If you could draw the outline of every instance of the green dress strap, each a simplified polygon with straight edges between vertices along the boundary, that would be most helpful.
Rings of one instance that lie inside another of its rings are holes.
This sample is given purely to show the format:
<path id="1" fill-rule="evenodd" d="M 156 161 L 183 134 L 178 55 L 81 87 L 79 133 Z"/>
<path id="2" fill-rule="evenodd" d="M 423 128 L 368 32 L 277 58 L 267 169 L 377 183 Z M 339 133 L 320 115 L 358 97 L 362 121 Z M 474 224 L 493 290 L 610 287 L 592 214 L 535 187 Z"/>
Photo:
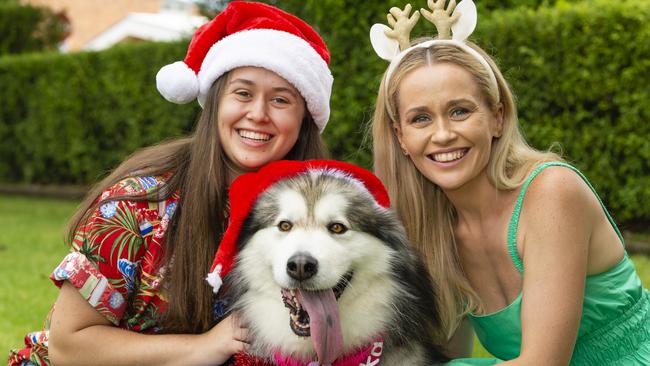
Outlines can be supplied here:
<path id="1" fill-rule="evenodd" d="M 560 166 L 568 168 L 577 173 L 589 187 L 596 196 L 608 219 L 622 243 L 624 243 L 623 237 L 614 221 L 593 186 L 579 170 L 573 166 L 562 162 L 547 162 L 541 164 L 531 173 L 522 186 L 518 195 L 508 227 L 507 242 L 508 250 L 513 263 L 519 272 L 523 274 L 523 264 L 521 259 L 518 254 L 516 236 L 520 216 L 526 191 L 533 180 L 542 170 L 550 166 Z"/>

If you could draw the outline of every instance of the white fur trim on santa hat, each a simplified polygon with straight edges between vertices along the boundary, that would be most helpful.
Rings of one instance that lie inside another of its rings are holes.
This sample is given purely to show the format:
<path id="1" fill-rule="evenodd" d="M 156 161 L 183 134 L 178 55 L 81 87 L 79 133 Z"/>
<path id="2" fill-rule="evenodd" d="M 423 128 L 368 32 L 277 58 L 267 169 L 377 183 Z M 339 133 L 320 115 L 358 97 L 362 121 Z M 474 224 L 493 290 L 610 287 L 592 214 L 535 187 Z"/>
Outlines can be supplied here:
<path id="1" fill-rule="evenodd" d="M 330 110 L 329 102 L 333 80 L 331 73 L 327 64 L 310 44 L 303 39 L 287 32 L 269 29 L 253 29 L 235 33 L 222 39 L 211 47 L 203 61 L 201 68 L 198 74 L 199 86 L 199 103 L 203 106 L 209 90 L 216 79 L 223 74 L 238 67 L 247 66 L 261 67 L 273 71 L 288 81 L 298 90 L 306 101 L 307 107 L 320 131 L 323 130 L 329 118 Z"/>
<path id="2" fill-rule="evenodd" d="M 213 293 L 217 294 L 223 282 L 223 281 L 220 275 L 222 267 L 219 263 L 212 272 L 208 273 L 206 280 L 213 288 Z"/>
<path id="3" fill-rule="evenodd" d="M 195 72 L 191 69 L 182 61 L 178 61 L 165 66 L 160 69 L 156 76 L 156 82 L 157 88 L 164 98 L 173 103 L 182 104 L 188 103 L 197 97 L 199 92 L 199 88 L 198 79 Z"/>

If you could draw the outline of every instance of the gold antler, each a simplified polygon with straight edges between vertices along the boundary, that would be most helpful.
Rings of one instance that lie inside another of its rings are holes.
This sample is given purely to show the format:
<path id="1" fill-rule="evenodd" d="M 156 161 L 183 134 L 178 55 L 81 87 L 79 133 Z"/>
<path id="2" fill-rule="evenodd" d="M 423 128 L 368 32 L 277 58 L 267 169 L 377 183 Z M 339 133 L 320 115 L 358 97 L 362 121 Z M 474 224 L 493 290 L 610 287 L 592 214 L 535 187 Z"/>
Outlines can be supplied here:
<path id="1" fill-rule="evenodd" d="M 430 22 L 434 24 L 438 32 L 438 39 L 451 39 L 451 26 L 457 21 L 461 14 L 452 15 L 456 5 L 456 0 L 450 0 L 449 4 L 446 10 L 444 8 L 446 0 L 428 0 L 428 6 L 431 11 L 422 8 L 420 11 L 425 18 Z"/>
<path id="2" fill-rule="evenodd" d="M 394 29 L 384 31 L 387 37 L 397 40 L 399 44 L 400 50 L 404 50 L 410 46 L 410 33 L 419 19 L 420 13 L 416 10 L 410 18 L 409 17 L 412 8 L 410 4 L 407 4 L 403 10 L 396 7 L 391 8 L 387 17 L 388 23 Z"/>

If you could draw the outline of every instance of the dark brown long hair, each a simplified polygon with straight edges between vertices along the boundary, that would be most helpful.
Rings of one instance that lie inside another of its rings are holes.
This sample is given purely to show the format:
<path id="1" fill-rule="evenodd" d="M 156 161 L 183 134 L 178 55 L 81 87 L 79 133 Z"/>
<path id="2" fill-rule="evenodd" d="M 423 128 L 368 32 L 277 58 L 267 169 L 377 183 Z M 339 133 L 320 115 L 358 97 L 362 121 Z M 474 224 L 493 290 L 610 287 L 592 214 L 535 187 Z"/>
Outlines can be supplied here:
<path id="1" fill-rule="evenodd" d="M 93 187 L 69 222 L 66 242 L 71 244 L 77 230 L 85 223 L 100 204 L 98 198 L 101 192 L 127 177 L 154 176 L 172 172 L 167 182 L 146 195 L 117 197 L 111 199 L 125 199 L 137 201 L 161 201 L 167 199 L 176 191 L 180 191 L 179 203 L 168 227 L 165 238 L 165 257 L 160 259 L 160 265 L 165 268 L 164 285 L 167 308 L 161 322 L 165 333 L 199 333 L 207 331 L 213 325 L 212 304 L 212 289 L 204 279 L 209 270 L 225 227 L 225 212 L 227 200 L 227 173 L 228 159 L 223 151 L 218 132 L 218 106 L 228 78 L 227 72 L 215 81 L 208 94 L 208 101 L 199 117 L 194 131 L 190 136 L 142 149 L 125 160 L 109 175 Z M 297 142 L 284 159 L 294 160 L 321 159 L 328 156 L 326 147 L 310 114 L 306 111 Z"/>

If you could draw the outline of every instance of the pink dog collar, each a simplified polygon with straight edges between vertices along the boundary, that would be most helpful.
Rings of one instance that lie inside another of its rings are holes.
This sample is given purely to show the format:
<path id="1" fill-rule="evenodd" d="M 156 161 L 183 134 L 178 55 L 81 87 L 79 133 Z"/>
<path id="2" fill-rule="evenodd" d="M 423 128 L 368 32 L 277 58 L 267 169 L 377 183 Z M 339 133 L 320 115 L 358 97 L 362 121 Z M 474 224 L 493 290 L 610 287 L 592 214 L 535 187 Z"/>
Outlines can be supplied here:
<path id="1" fill-rule="evenodd" d="M 374 366 L 379 365 L 383 349 L 383 339 L 381 338 L 366 346 L 355 351 L 336 360 L 331 366 Z M 316 361 L 307 362 L 295 360 L 289 356 L 286 357 L 277 352 L 273 355 L 278 366 L 322 366 Z"/>
<path id="2" fill-rule="evenodd" d="M 338 359 L 331 365 L 322 365 L 325 366 L 376 366 L 380 364 L 380 360 L 383 352 L 383 338 L 378 338 L 367 346 L 358 349 Z M 278 352 L 274 352 L 274 363 L 270 360 L 261 359 L 242 352 L 235 355 L 235 359 L 234 366 L 274 366 L 274 364 L 278 366 L 322 366 L 316 361 L 299 361 L 290 357 L 286 357 Z"/>

